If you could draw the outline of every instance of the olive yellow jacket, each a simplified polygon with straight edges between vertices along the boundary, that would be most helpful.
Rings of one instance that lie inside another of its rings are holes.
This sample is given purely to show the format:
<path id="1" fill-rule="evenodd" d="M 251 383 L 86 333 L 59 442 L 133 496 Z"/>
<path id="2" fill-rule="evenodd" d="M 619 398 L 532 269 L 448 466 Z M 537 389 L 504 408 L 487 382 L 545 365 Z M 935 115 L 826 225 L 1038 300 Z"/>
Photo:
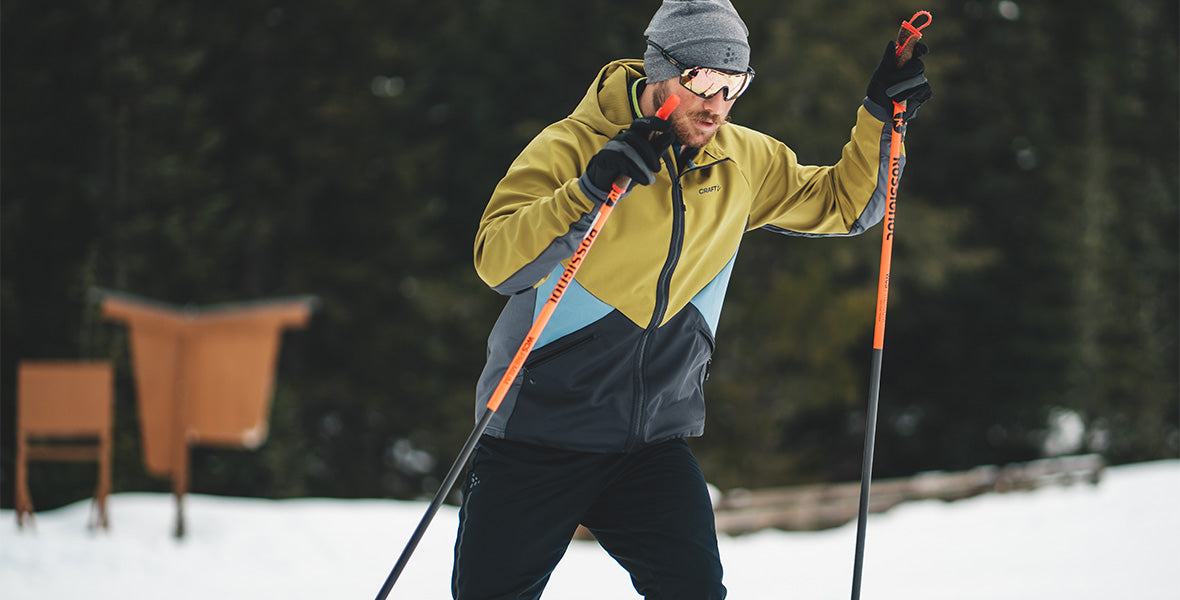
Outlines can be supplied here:
<path id="1" fill-rule="evenodd" d="M 625 451 L 672 438 L 701 435 L 705 413 L 703 390 L 724 295 L 742 236 L 759 227 L 794 236 L 844 236 L 860 234 L 884 216 L 890 127 L 887 111 L 865 99 L 840 160 L 833 166 L 800 165 L 793 151 L 770 136 L 729 123 L 685 165 L 678 169 L 670 149 L 653 185 L 634 187 L 617 205 L 488 428 L 488 435 L 554 447 L 595 452 Z M 477 416 L 482 416 L 487 401 L 607 195 L 582 175 L 589 159 L 636 117 L 632 83 L 643 77 L 641 60 L 620 60 L 605 66 L 571 115 L 541 131 L 518 156 L 494 191 L 477 232 L 474 254 L 477 273 L 492 288 L 510 297 L 489 338 L 487 362 L 477 386 Z"/>

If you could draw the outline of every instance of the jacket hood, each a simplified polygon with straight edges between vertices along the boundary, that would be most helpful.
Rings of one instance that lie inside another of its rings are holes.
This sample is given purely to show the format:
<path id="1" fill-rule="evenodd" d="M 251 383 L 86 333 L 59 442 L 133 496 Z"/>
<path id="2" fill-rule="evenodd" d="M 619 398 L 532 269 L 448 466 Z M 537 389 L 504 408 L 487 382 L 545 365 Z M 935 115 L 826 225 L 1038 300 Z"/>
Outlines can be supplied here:
<path id="1" fill-rule="evenodd" d="M 632 59 L 615 60 L 606 65 L 591 84 L 583 99 L 575 108 L 570 117 L 585 124 L 597 132 L 611 138 L 620 131 L 629 127 L 634 118 L 627 89 L 628 83 L 644 76 L 642 60 Z"/>

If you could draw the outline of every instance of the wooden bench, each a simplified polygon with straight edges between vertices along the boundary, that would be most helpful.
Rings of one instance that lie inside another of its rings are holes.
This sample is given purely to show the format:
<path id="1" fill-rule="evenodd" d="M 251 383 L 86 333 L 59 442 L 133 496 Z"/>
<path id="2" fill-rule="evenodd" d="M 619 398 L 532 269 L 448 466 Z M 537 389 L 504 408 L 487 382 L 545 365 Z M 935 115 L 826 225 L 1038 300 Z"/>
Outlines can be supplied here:
<path id="1" fill-rule="evenodd" d="M 97 462 L 98 478 L 89 527 L 110 528 L 106 501 L 111 489 L 111 469 L 113 406 L 113 369 L 109 363 L 94 361 L 23 361 L 18 364 L 17 383 L 17 429 L 15 506 L 18 526 L 32 525 L 34 507 L 28 484 L 28 462 L 35 461 Z"/>

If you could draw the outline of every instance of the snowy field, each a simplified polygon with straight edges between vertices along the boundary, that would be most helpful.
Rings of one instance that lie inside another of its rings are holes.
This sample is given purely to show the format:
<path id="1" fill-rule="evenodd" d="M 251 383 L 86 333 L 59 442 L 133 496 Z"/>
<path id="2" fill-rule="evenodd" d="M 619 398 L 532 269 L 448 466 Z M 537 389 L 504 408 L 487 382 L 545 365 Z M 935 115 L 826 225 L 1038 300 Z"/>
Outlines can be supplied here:
<path id="1" fill-rule="evenodd" d="M 169 495 L 121 493 L 110 498 L 111 531 L 92 534 L 86 530 L 89 501 L 37 514 L 35 531 L 17 529 L 13 511 L 0 511 L 0 597 L 6 600 L 249 599 L 373 599 L 424 510 L 425 504 L 395 501 L 306 499 L 275 501 L 192 495 L 186 502 L 189 537 L 179 543 L 170 536 L 174 509 Z M 1109 468 L 1100 486 L 1081 484 L 943 503 L 936 501 L 904 504 L 869 521 L 862 598 L 869 600 L 1021 600 L 1180 599 L 1180 459 Z M 849 598 L 856 527 L 852 525 L 819 533 L 767 532 L 720 540 L 731 600 Z M 574 542 L 550 583 L 546 599 L 592 600 L 637 598 L 625 573 L 593 542 Z M 457 521 L 455 509 L 442 508 L 390 598 L 448 599 L 451 549 Z"/>

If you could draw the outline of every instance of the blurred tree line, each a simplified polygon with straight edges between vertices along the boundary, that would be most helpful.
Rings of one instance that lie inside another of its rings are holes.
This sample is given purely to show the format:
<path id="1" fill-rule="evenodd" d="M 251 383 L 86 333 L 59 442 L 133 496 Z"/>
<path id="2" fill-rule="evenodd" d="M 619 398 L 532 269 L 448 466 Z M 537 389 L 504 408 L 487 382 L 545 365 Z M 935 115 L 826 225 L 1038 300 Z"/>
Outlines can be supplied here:
<path id="1" fill-rule="evenodd" d="M 658 2 L 487 0 L 462 3 L 333 1 L 208 3 L 152 0 L 6 1 L 2 18 L 0 301 L 0 501 L 11 507 L 16 363 L 35 358 L 110 359 L 117 365 L 115 490 L 165 490 L 168 485 L 142 472 L 126 329 L 102 319 L 86 292 L 95 285 L 182 305 L 315 293 L 322 302 L 308 329 L 284 334 L 269 440 L 257 451 L 195 450 L 191 486 L 194 492 L 265 496 L 415 497 L 432 493 L 473 424 L 473 387 L 484 357 L 484 341 L 504 300 L 481 284 L 471 266 L 472 238 L 486 199 L 512 158 L 541 128 L 569 113 L 603 63 L 643 54 L 642 33 Z M 1081 427 L 1057 452 L 1101 452 L 1115 463 L 1173 457 L 1180 453 L 1178 370 L 1178 19 L 1176 2 L 1132 0 L 929 1 L 924 7 L 889 1 L 736 0 L 748 25 L 758 79 L 735 109 L 734 119 L 786 141 L 807 164 L 836 161 L 871 73 L 899 22 L 921 7 L 934 12 L 926 64 L 936 95 L 911 125 L 900 197 L 875 472 L 887 476 L 1037 458 L 1058 422 Z M 740 253 L 709 382 L 710 414 L 705 437 L 693 442 L 709 479 L 724 487 L 856 479 L 859 473 L 880 228 L 854 239 L 806 240 L 752 232 Z M 56 467 L 33 468 L 33 495 L 44 509 L 90 495 L 92 470 Z"/>

